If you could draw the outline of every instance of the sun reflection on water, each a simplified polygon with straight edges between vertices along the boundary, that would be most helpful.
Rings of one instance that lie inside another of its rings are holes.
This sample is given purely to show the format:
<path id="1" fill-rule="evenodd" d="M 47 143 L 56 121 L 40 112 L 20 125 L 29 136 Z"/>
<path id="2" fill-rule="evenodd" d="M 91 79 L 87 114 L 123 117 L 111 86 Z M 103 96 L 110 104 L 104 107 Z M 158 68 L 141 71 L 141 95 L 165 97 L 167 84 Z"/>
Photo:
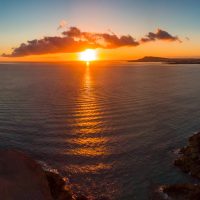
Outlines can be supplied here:
<path id="1" fill-rule="evenodd" d="M 73 148 L 68 151 L 67 154 L 75 156 L 79 156 L 85 158 L 89 157 L 93 157 L 97 158 L 95 163 L 89 164 L 86 162 L 76 166 L 72 165 L 68 165 L 68 168 L 75 169 L 82 173 L 89 173 L 89 172 L 93 173 L 111 168 L 110 164 L 98 161 L 98 158 L 109 154 L 106 144 L 109 140 L 105 137 L 101 136 L 103 122 L 100 117 L 102 113 L 100 105 L 97 100 L 95 96 L 95 92 L 94 83 L 93 79 L 91 75 L 91 66 L 86 65 L 85 71 L 82 83 L 81 82 L 80 94 L 79 98 L 77 102 L 75 113 L 76 118 L 75 119 L 74 133 L 75 133 L 74 137 L 67 142 L 73 144 Z"/>
<path id="2" fill-rule="evenodd" d="M 98 172 L 102 170 L 109 170 L 111 167 L 111 165 L 103 163 L 97 163 L 99 164 L 83 165 L 82 166 L 72 165 L 68 166 L 69 170 L 75 173 L 82 173 L 87 174 L 94 173 Z"/>

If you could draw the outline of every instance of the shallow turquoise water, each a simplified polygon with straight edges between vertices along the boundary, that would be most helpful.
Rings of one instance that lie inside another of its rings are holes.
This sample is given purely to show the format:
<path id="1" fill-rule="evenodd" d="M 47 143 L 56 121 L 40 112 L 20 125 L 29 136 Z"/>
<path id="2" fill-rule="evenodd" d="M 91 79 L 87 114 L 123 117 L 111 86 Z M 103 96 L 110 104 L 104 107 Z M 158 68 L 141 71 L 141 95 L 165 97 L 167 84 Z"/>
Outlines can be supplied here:
<path id="1" fill-rule="evenodd" d="M 99 62 L 93 63 L 87 68 L 84 63 L 73 62 L 69 63 L 51 64 L 46 63 L 0 64 L 0 148 L 15 148 L 28 152 L 37 159 L 46 163 L 68 177 L 75 191 L 81 191 L 91 196 L 99 196 L 103 193 L 115 200 L 131 200 L 146 199 L 152 187 L 159 184 L 170 183 L 179 183 L 190 181 L 188 176 L 183 174 L 177 169 L 173 167 L 172 163 L 175 157 L 173 150 L 185 145 L 189 136 L 200 129 L 200 104 L 200 65 L 171 65 L 154 63 L 150 64 L 119 62 Z"/>

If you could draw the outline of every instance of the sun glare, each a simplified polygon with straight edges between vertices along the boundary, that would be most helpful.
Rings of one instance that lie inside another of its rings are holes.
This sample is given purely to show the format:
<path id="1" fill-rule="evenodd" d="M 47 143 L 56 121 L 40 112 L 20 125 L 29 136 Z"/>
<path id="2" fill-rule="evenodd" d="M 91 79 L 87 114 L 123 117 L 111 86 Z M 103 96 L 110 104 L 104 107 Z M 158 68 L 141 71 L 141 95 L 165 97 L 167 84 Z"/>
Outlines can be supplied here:
<path id="1" fill-rule="evenodd" d="M 78 58 L 82 61 L 84 61 L 88 62 L 93 61 L 97 59 L 96 50 L 90 49 L 88 49 L 80 53 L 80 57 Z"/>

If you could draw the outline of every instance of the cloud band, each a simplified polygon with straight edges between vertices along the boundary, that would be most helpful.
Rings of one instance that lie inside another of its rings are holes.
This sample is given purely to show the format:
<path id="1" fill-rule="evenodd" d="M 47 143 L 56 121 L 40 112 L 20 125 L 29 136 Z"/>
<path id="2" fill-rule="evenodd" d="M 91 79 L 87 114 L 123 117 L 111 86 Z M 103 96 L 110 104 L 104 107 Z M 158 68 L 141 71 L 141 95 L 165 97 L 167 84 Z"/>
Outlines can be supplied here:
<path id="1" fill-rule="evenodd" d="M 62 36 L 49 37 L 45 37 L 41 39 L 37 39 L 26 42 L 28 43 L 23 43 L 18 47 L 13 49 L 12 54 L 4 54 L 1 56 L 8 57 L 18 57 L 32 55 L 36 55 L 56 53 L 71 53 L 83 51 L 84 49 L 91 48 L 96 49 L 94 48 L 113 49 L 126 46 L 129 47 L 134 47 L 140 45 L 140 44 L 158 40 L 168 41 L 172 42 L 177 41 L 181 42 L 178 36 L 173 36 L 166 31 L 159 29 L 154 33 L 150 32 L 143 38 L 139 41 L 137 41 L 130 35 L 125 35 L 119 36 L 113 33 L 100 33 L 82 32 L 79 28 L 75 27 L 71 27 L 66 31 L 62 32 Z"/>

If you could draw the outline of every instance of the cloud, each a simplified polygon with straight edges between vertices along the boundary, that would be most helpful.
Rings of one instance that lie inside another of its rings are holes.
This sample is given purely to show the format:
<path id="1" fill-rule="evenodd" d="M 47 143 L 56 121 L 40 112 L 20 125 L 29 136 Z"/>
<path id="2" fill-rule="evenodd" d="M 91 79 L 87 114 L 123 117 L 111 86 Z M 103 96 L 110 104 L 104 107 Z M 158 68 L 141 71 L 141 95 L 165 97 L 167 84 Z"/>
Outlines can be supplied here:
<path id="1" fill-rule="evenodd" d="M 67 25 L 67 21 L 63 20 L 61 20 L 57 29 L 58 30 L 66 27 Z"/>
<path id="2" fill-rule="evenodd" d="M 190 41 L 190 38 L 189 37 L 185 37 L 186 40 L 189 41 Z"/>
<path id="3" fill-rule="evenodd" d="M 112 34 L 116 34 L 110 29 L 107 29 L 108 32 Z"/>
<path id="4" fill-rule="evenodd" d="M 37 55 L 55 53 L 70 53 L 83 51 L 86 48 L 98 48 L 98 46 L 94 44 L 91 44 L 86 41 L 76 41 L 72 38 L 68 37 L 45 37 L 45 38 L 38 40 L 37 39 L 29 41 L 25 44 L 26 43 L 22 43 L 19 47 L 15 48 L 11 54 L 4 54 L 1 56 L 8 57 L 18 57 L 32 55 Z"/>
<path id="5" fill-rule="evenodd" d="M 141 39 L 141 42 L 147 42 L 159 40 L 168 41 L 172 41 L 170 42 L 176 41 L 181 42 L 181 41 L 178 36 L 173 36 L 166 31 L 159 29 L 158 29 L 156 33 L 150 32 L 146 35 L 147 36 Z"/>
<path id="6" fill-rule="evenodd" d="M 111 48 L 116 48 L 124 46 L 138 46 L 139 44 L 133 37 L 129 35 L 117 36 L 116 34 L 112 33 L 99 33 L 83 32 L 79 29 L 76 27 L 72 27 L 67 31 L 63 32 L 63 35 L 69 37 L 76 39 L 80 39 L 88 42 L 97 44 L 99 47 L 108 49 Z"/>
<path id="7" fill-rule="evenodd" d="M 171 35 L 167 32 L 160 29 L 155 33 L 150 32 L 145 38 L 142 38 L 140 42 L 136 41 L 131 35 L 125 35 L 119 36 L 109 31 L 109 33 L 102 33 L 82 32 L 79 28 L 75 27 L 70 27 L 69 29 L 63 32 L 61 36 L 49 37 L 45 37 L 41 39 L 37 39 L 26 42 L 28 43 L 23 43 L 18 47 L 13 49 L 12 54 L 4 54 L 1 56 L 8 57 L 18 57 L 32 55 L 37 55 L 55 53 L 73 53 L 82 51 L 88 48 L 94 48 L 112 49 L 122 47 L 135 47 L 145 42 L 160 40 L 171 41 L 180 41 L 176 35 L 175 37 Z"/>

